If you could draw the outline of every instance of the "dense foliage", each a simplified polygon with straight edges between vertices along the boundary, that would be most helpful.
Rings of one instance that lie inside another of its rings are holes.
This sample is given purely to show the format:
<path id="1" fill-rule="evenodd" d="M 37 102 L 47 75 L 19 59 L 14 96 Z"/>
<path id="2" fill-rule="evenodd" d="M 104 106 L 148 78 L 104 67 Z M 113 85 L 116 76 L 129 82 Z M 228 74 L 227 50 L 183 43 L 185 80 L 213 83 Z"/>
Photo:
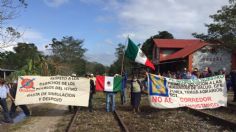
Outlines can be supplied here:
<path id="1" fill-rule="evenodd" d="M 216 14 L 212 15 L 210 15 L 210 18 L 213 19 L 213 22 L 209 24 L 206 24 L 207 29 L 208 27 L 208 33 L 206 34 L 200 33 L 193 33 L 193 36 L 214 44 L 219 44 L 227 48 L 232 49 L 236 49 L 236 4 L 235 0 L 229 0 L 229 5 L 226 5 L 221 8 L 223 9 L 218 10 Z"/>
<path id="2" fill-rule="evenodd" d="M 6 69 L 17 70 L 10 76 L 11 80 L 16 78 L 20 75 L 59 75 L 70 75 L 75 74 L 78 76 L 83 76 L 86 74 L 91 74 L 100 75 L 105 73 L 108 68 L 103 65 L 96 62 L 90 62 L 84 59 L 84 53 L 88 50 L 83 47 L 83 40 L 75 39 L 71 36 L 69 37 L 64 37 L 60 40 L 53 38 L 51 43 L 46 46 L 50 53 L 46 55 L 39 51 L 38 50 L 35 44 L 31 43 L 27 44 L 28 43 L 18 43 L 16 47 L 13 48 L 14 51 L 8 51 L 0 52 L 0 67 Z"/>
<path id="3" fill-rule="evenodd" d="M 159 34 L 152 36 L 143 43 L 142 50 L 146 56 L 150 59 L 152 59 L 153 55 L 152 57 L 153 50 L 152 52 L 154 44 L 153 39 L 172 39 L 174 38 L 172 34 L 167 31 L 159 31 Z"/>

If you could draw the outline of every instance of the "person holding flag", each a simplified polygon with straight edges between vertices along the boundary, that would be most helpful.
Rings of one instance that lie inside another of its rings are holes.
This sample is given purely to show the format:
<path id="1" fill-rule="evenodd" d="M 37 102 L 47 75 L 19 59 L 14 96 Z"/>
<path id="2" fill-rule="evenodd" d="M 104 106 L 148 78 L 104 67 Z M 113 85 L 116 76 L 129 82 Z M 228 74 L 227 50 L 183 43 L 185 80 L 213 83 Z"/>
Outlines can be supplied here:
<path id="1" fill-rule="evenodd" d="M 93 101 L 93 94 L 97 93 L 95 91 L 95 84 L 93 79 L 94 75 L 92 74 L 91 74 L 87 76 L 90 78 L 90 89 L 89 102 L 89 111 L 92 112 L 93 110 L 92 99 Z"/>
<path id="2" fill-rule="evenodd" d="M 120 94 L 121 92 L 121 103 L 122 105 L 126 103 L 126 84 L 127 80 L 128 76 L 127 78 L 127 73 L 125 72 L 123 72 L 122 77 L 122 86 Z"/>
<path id="3" fill-rule="evenodd" d="M 122 85 L 122 77 L 120 75 L 116 74 L 114 77 L 108 76 L 96 76 L 96 91 L 102 91 L 106 93 L 106 111 L 108 112 L 112 111 L 113 113 L 115 110 L 115 94 L 120 91 L 121 91 Z"/>
<path id="4" fill-rule="evenodd" d="M 153 64 L 146 56 L 142 51 L 132 40 L 128 38 L 128 44 L 127 48 L 125 52 L 125 56 L 130 59 L 136 62 L 144 65 L 149 67 L 150 68 L 155 71 L 155 68 Z"/>

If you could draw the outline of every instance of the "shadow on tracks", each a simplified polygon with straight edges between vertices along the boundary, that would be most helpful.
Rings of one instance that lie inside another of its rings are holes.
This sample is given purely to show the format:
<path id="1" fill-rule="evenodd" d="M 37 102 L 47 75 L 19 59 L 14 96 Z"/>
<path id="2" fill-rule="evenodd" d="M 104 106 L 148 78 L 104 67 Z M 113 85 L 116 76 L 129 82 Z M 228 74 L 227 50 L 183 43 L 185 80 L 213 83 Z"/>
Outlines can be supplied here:
<path id="1" fill-rule="evenodd" d="M 47 108 L 43 109 L 45 108 L 42 108 L 38 109 L 32 109 L 31 112 L 32 110 L 32 115 L 30 116 L 42 116 L 40 117 L 45 116 L 62 116 L 64 114 L 70 114 L 68 110 L 64 110 L 53 108 Z"/>

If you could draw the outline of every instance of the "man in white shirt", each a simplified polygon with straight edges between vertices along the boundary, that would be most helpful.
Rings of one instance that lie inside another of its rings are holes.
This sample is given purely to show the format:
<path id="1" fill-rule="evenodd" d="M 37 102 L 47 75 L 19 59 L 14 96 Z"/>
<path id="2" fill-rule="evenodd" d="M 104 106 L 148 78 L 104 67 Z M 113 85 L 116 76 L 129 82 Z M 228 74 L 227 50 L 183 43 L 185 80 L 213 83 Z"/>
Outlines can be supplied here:
<path id="1" fill-rule="evenodd" d="M 10 95 L 8 86 L 4 84 L 4 80 L 0 80 L 0 104 L 2 108 L 3 112 L 2 110 L 4 118 L 4 119 L 3 121 L 7 123 L 11 123 L 13 122 L 11 118 L 10 117 L 8 109 L 6 99 L 8 95 L 12 100 L 13 102 L 14 100 L 14 98 Z"/>

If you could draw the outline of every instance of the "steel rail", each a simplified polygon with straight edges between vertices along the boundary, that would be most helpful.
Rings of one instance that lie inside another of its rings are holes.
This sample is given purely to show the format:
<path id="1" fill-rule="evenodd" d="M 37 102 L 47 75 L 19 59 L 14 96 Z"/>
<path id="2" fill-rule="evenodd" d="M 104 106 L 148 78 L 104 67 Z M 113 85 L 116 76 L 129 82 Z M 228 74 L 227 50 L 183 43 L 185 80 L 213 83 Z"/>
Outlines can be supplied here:
<path id="1" fill-rule="evenodd" d="M 233 130 L 236 130 L 236 123 L 231 121 L 227 120 L 221 118 L 207 113 L 200 110 L 193 109 L 189 108 L 185 107 L 187 108 L 183 108 L 192 113 L 193 113 L 198 116 L 209 119 L 210 120 L 216 124 L 221 126 L 228 127 Z"/>
<path id="2" fill-rule="evenodd" d="M 66 132 L 71 132 L 73 130 L 71 129 L 73 125 L 79 110 L 77 108 L 77 110 L 73 116 L 72 117 L 66 129 Z"/>
<path id="3" fill-rule="evenodd" d="M 115 118 L 118 122 L 121 128 L 124 132 L 129 132 L 128 128 L 127 127 L 123 121 L 120 117 L 117 111 L 115 110 L 113 114 L 114 114 Z"/>

